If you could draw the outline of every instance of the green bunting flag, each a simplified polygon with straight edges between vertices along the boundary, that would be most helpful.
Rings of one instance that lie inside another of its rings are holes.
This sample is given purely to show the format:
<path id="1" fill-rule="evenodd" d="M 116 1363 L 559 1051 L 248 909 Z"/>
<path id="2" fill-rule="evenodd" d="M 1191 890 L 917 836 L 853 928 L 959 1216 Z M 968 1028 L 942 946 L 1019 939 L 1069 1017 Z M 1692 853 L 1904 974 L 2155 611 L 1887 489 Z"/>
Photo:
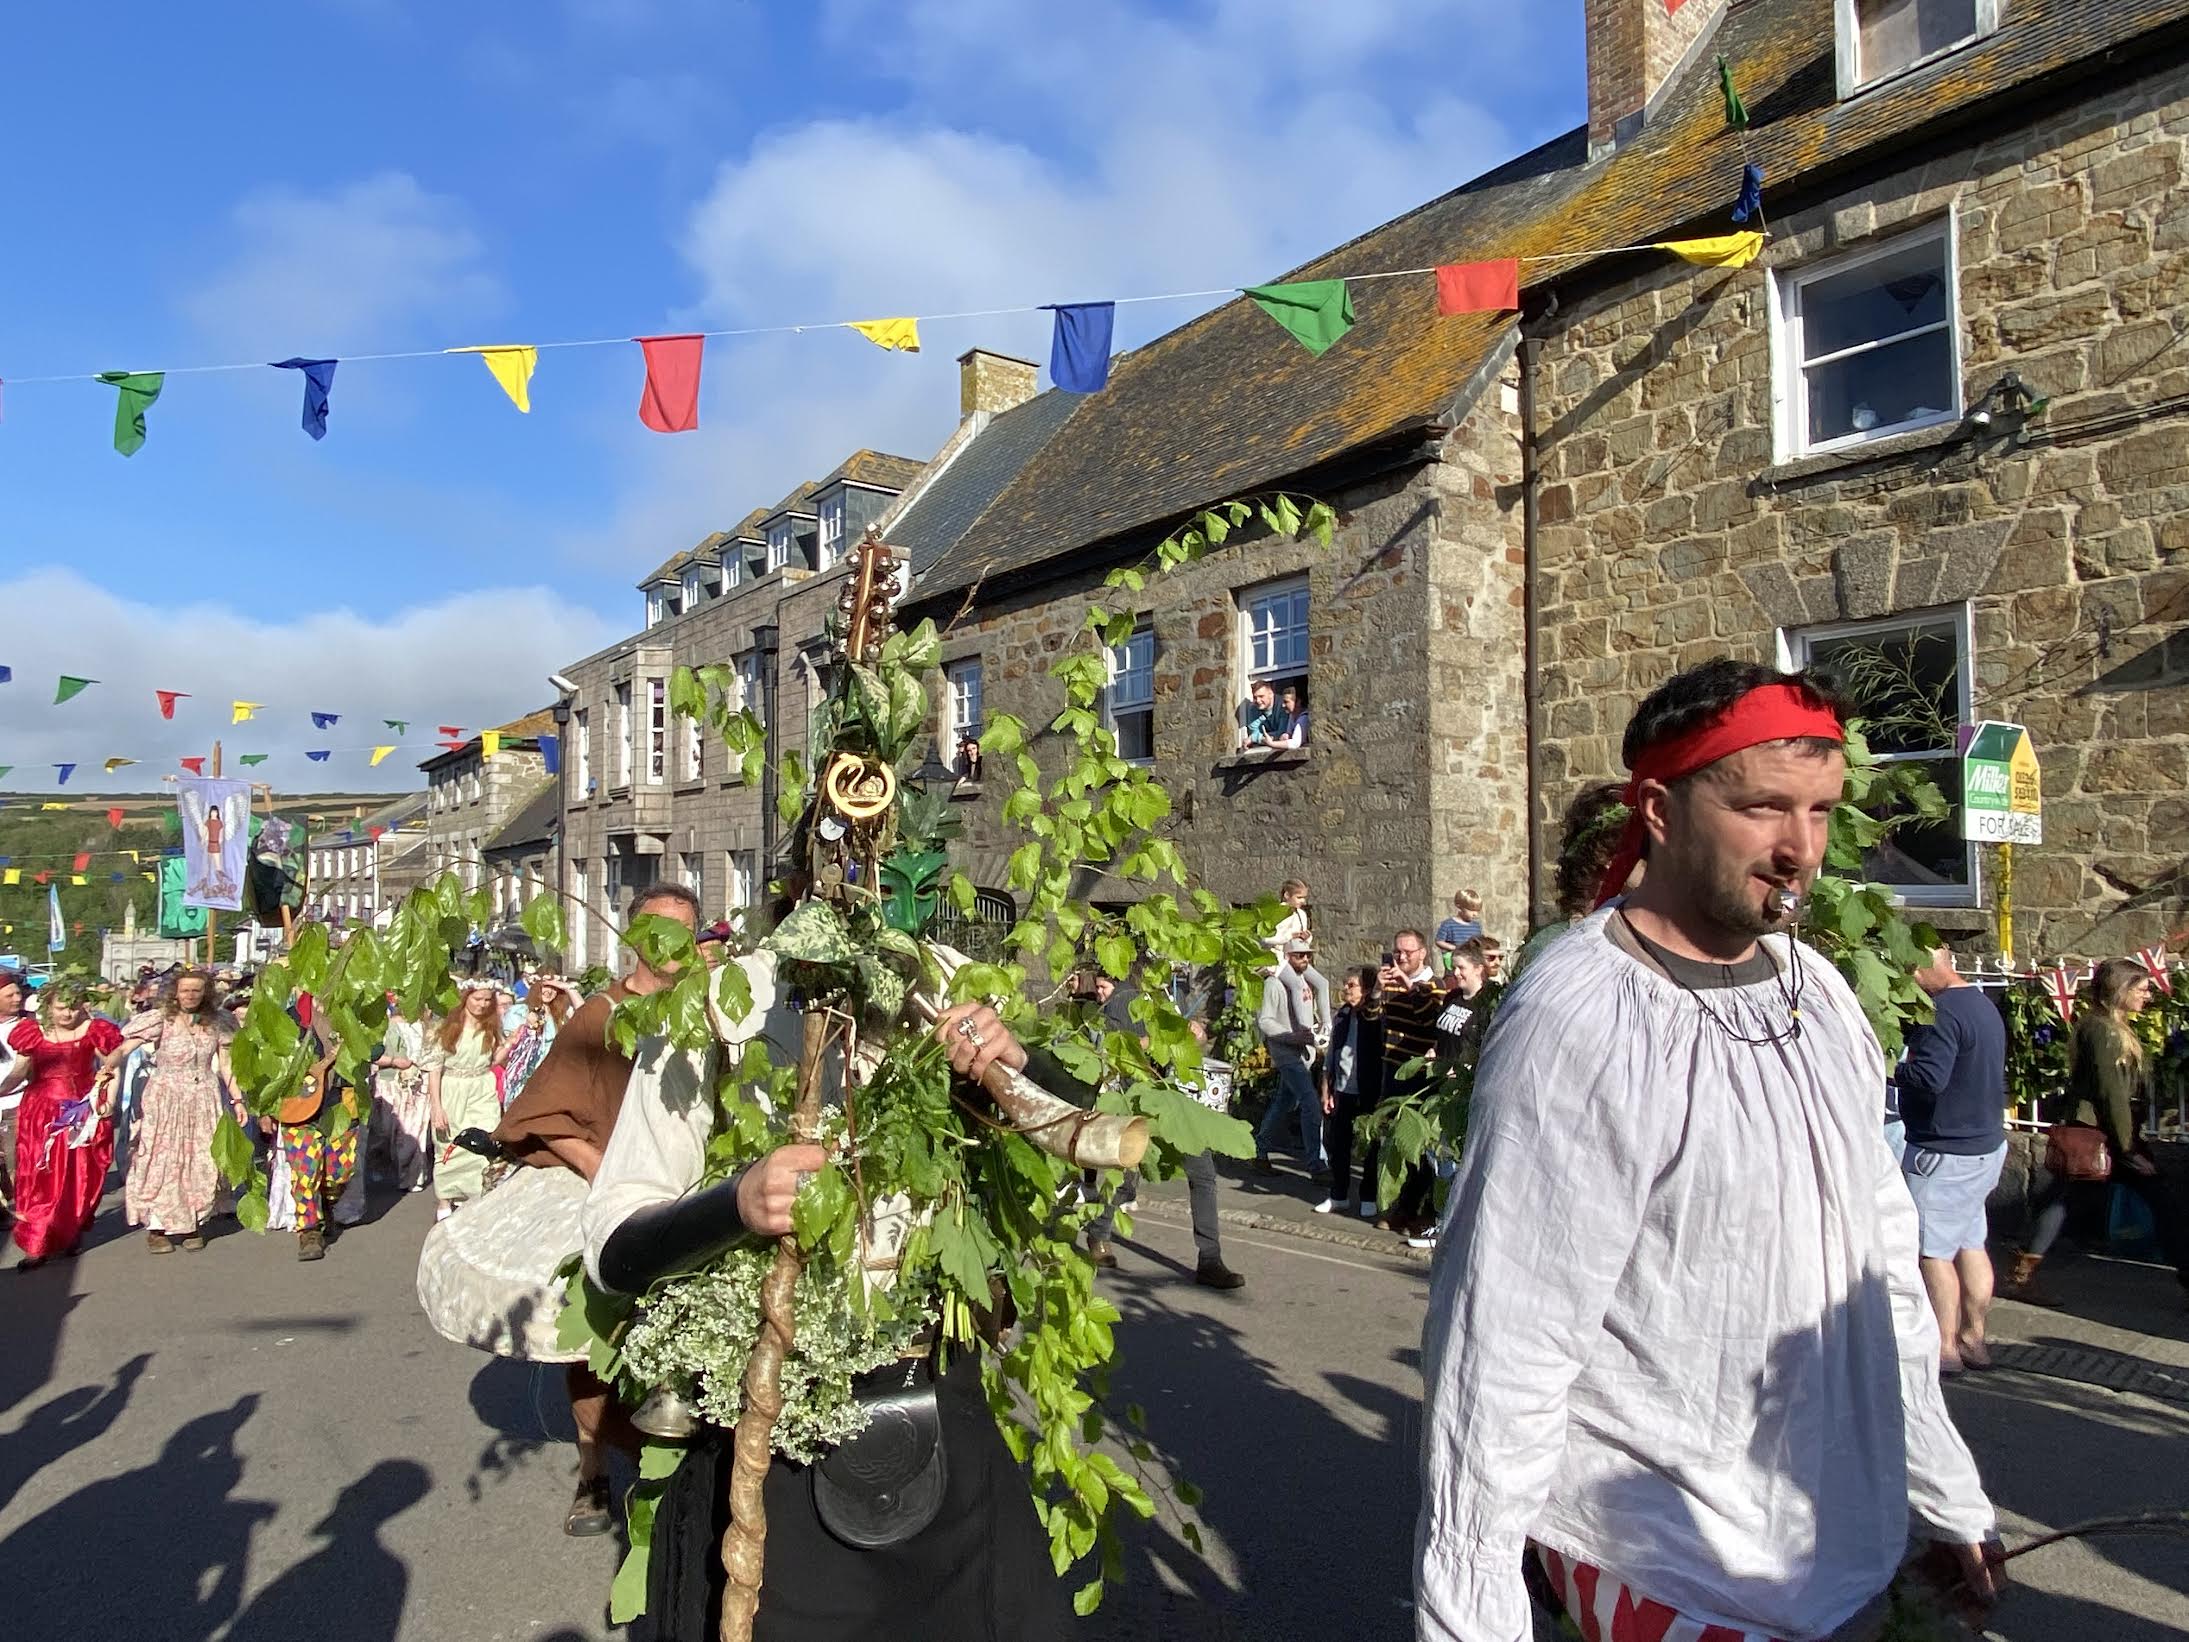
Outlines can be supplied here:
<path id="1" fill-rule="evenodd" d="M 264 753 L 242 754 L 239 759 L 240 764 L 246 766 L 255 766 L 266 761 L 269 755 Z"/>
<path id="2" fill-rule="evenodd" d="M 383 721 L 385 727 L 399 734 L 407 734 L 408 721 L 390 719 Z"/>
<path id="3" fill-rule="evenodd" d="M 98 681 L 94 679 L 64 675 L 59 677 L 55 701 L 56 705 L 67 702 Z"/>
<path id="4" fill-rule="evenodd" d="M 1339 340 L 1354 323 L 1355 316 L 1347 283 L 1343 279 L 1283 283 L 1242 289 L 1243 293 L 1299 341 L 1313 355 L 1320 356 Z"/>
<path id="5" fill-rule="evenodd" d="M 146 411 L 159 398 L 164 382 L 164 372 L 103 372 L 97 379 L 118 388 L 118 399 L 114 429 L 114 449 L 124 457 L 134 455 L 146 443 Z"/>
<path id="6" fill-rule="evenodd" d="M 1728 59 L 1723 53 L 1717 56 L 1717 64 L 1725 106 L 1725 116 L 1727 127 L 1734 129 L 1745 129 L 1749 124 L 1749 116 L 1735 86 Z"/>

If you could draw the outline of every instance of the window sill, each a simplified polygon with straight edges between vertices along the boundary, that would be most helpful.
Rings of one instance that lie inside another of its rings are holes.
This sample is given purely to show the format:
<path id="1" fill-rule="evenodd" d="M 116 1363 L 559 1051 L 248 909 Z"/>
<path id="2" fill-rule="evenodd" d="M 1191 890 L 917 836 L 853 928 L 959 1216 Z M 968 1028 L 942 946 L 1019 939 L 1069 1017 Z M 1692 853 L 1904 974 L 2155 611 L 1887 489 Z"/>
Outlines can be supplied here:
<path id="1" fill-rule="evenodd" d="M 971 802 L 979 800 L 983 793 L 982 782 L 977 778 L 959 779 L 953 786 L 949 795 L 951 802 Z"/>
<path id="2" fill-rule="evenodd" d="M 1857 444 L 1790 458 L 1771 465 L 1759 478 L 1768 488 L 1797 483 L 1819 476 L 1837 474 L 1866 464 L 1934 451 L 1965 439 L 1963 418 L 1958 417 Z"/>
<path id="3" fill-rule="evenodd" d="M 694 778 L 679 783 L 673 790 L 675 795 L 680 797 L 703 793 L 705 786 L 704 778 Z"/>
<path id="4" fill-rule="evenodd" d="M 1233 753 L 1219 759 L 1213 767 L 1217 772 L 1268 768 L 1292 768 L 1306 765 L 1310 760 L 1310 749 L 1280 749 L 1262 748 Z"/>

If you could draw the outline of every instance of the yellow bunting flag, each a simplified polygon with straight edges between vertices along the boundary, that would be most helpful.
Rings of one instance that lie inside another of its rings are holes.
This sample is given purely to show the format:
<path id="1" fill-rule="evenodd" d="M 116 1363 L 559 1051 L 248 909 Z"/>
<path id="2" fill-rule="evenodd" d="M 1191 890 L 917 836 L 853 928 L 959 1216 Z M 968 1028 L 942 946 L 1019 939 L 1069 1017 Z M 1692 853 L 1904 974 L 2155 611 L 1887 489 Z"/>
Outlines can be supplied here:
<path id="1" fill-rule="evenodd" d="M 1746 267 L 1760 255 L 1764 242 L 1762 232 L 1749 231 L 1707 238 L 1655 243 L 1654 248 L 1669 251 L 1694 264 L 1735 268 Z"/>
<path id="2" fill-rule="evenodd" d="M 473 353 L 480 356 L 493 376 L 520 412 L 529 413 L 529 383 L 536 367 L 538 349 L 531 346 L 467 346 L 447 350 L 452 353 Z"/>
<path id="3" fill-rule="evenodd" d="M 481 732 L 482 759 L 491 759 L 500 749 L 500 731 L 487 730 Z"/>
<path id="4" fill-rule="evenodd" d="M 64 802 L 45 802 L 40 805 L 41 811 L 66 811 L 70 806 Z"/>
<path id="5" fill-rule="evenodd" d="M 375 746 L 371 751 L 370 764 L 374 768 L 397 749 L 392 745 Z"/>
<path id="6" fill-rule="evenodd" d="M 20 885 L 21 880 L 21 869 L 8 868 L 4 873 L 4 884 L 8 886 Z"/>
<path id="7" fill-rule="evenodd" d="M 917 353 L 920 349 L 916 318 L 904 317 L 854 322 L 848 322 L 848 327 L 884 349 Z"/>
<path id="8" fill-rule="evenodd" d="M 263 703 L 257 703 L 238 700 L 232 702 L 232 724 L 240 724 L 252 719 Z"/>
<path id="9" fill-rule="evenodd" d="M 116 757 L 104 760 L 104 773 L 111 774 L 122 768 L 128 767 L 138 762 L 133 759 Z"/>
<path id="10" fill-rule="evenodd" d="M 70 876 L 70 883 L 74 886 L 82 886 L 87 883 L 87 879 L 85 875 L 75 874 Z"/>

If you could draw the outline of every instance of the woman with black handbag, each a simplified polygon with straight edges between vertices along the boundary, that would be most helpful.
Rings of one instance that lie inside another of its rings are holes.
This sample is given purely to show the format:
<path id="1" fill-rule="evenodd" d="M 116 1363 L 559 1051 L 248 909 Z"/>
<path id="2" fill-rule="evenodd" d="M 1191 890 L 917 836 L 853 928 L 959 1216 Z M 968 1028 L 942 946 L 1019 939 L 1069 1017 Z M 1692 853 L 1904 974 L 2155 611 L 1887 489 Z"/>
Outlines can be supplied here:
<path id="1" fill-rule="evenodd" d="M 2140 1138 L 2140 1120 L 2150 1095 L 2150 1073 L 2132 1018 L 2149 1005 L 2153 985 L 2149 972 L 2135 960 L 2115 958 L 2099 964 L 2092 982 L 2092 1006 L 2077 1024 L 2072 1039 L 2067 1118 L 2049 1130 L 2045 1163 L 2050 1180 L 2031 1205 L 2035 1224 L 2025 1251 L 2016 1256 L 2006 1297 L 2025 1303 L 2053 1307 L 2063 1302 L 2032 1290 L 2032 1277 L 2065 1223 L 2071 1200 L 2098 1198 L 2102 1209 L 2107 1187 L 2116 1182 L 2139 1195 L 2151 1209 L 2165 1258 L 2175 1265 L 2178 1280 L 2189 1290 L 2189 1260 L 2169 1184 Z"/>

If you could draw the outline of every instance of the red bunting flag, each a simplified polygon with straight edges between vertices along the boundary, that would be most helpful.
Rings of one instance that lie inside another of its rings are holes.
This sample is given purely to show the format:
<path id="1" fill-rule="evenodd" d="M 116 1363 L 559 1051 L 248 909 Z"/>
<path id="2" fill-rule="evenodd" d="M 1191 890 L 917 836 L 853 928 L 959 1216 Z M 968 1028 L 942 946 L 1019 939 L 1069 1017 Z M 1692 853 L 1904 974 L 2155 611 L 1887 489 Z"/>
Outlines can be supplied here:
<path id="1" fill-rule="evenodd" d="M 1446 315 L 1519 310 L 1519 264 L 1516 258 L 1493 261 L 1439 266 L 1436 271 L 1438 312 Z"/>
<path id="2" fill-rule="evenodd" d="M 2172 995 L 2171 979 L 2163 946 L 2149 946 L 2135 953 L 2136 960 L 2143 965 L 2156 985 L 2168 996 Z"/>
<path id="3" fill-rule="evenodd" d="M 47 884 L 51 876 L 49 871 L 41 871 L 33 874 L 33 881 L 42 887 Z"/>
<path id="4" fill-rule="evenodd" d="M 155 690 L 162 719 L 172 720 L 174 716 L 175 704 L 179 699 L 188 699 L 188 693 L 169 690 Z"/>
<path id="5" fill-rule="evenodd" d="M 468 744 L 467 740 L 459 738 L 443 738 L 436 743 L 445 750 L 453 752 L 463 750 Z"/>
<path id="6" fill-rule="evenodd" d="M 371 840 L 376 841 L 387 831 L 384 826 L 376 824 L 368 827 L 368 835 Z"/>
<path id="7" fill-rule="evenodd" d="M 697 333 L 635 338 L 643 352 L 647 372 L 638 414 L 645 427 L 664 434 L 695 430 L 698 424 L 697 406 L 705 338 Z"/>
<path id="8" fill-rule="evenodd" d="M 78 852 L 73 859 L 71 873 L 81 873 L 87 870 L 90 859 L 89 852 Z"/>
<path id="9" fill-rule="evenodd" d="M 463 739 L 465 733 L 463 727 L 446 725 L 437 726 L 439 735 L 445 738 Z"/>
<path id="10" fill-rule="evenodd" d="M 181 758 L 179 762 L 181 768 L 190 773 L 202 777 L 204 773 L 205 758 L 201 756 Z"/>
<path id="11" fill-rule="evenodd" d="M 118 829 L 122 824 L 124 816 L 124 811 L 118 807 L 107 809 L 106 815 L 110 828 Z"/>

